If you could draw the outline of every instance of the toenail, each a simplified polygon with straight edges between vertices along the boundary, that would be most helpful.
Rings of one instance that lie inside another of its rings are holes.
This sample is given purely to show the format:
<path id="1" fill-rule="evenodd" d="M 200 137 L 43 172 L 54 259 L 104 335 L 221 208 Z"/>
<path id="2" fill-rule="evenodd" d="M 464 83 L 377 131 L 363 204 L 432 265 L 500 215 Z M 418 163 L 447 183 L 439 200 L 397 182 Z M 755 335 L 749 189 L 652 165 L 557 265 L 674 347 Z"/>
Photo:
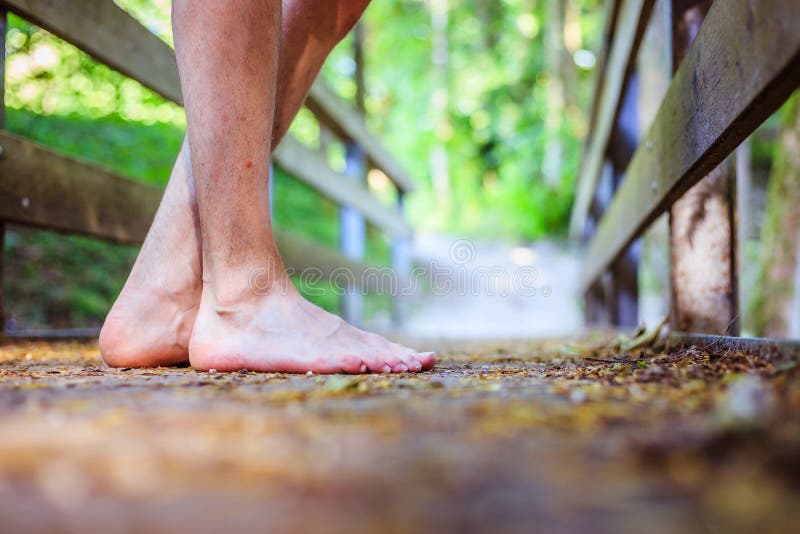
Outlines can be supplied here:
<path id="1" fill-rule="evenodd" d="M 306 374 L 308 376 L 313 376 L 314 374 L 312 370 L 308 370 Z"/>
<path id="2" fill-rule="evenodd" d="M 401 370 L 401 372 L 407 372 L 409 368 L 405 365 L 404 364 L 400 364 L 399 367 Z"/>
<path id="3" fill-rule="evenodd" d="M 386 365 L 384 365 L 382 371 L 384 373 L 390 373 L 392 370 L 390 366 Z"/>
<path id="4" fill-rule="evenodd" d="M 366 372 L 367 366 L 364 364 L 363 363 L 360 367 L 360 372 L 362 373 Z"/>
<path id="5" fill-rule="evenodd" d="M 216 374 L 218 371 L 216 369 L 212 368 L 211 367 L 208 371 L 209 374 Z"/>

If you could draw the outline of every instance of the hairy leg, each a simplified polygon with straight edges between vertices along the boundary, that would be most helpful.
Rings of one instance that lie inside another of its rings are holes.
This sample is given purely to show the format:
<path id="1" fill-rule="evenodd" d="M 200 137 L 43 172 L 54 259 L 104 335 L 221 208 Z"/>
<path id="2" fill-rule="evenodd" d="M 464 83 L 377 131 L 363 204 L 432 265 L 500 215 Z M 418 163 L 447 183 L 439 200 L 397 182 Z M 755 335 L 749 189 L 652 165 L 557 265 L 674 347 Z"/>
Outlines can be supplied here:
<path id="1" fill-rule="evenodd" d="M 121 367 L 148 367 L 188 362 L 189 337 L 200 298 L 201 252 L 199 228 L 188 144 L 184 141 L 157 214 L 128 279 L 106 320 L 100 335 L 101 354 L 109 365 Z M 273 147 L 283 138 L 329 52 L 349 31 L 368 4 L 368 0 L 284 0 L 282 18 L 275 119 L 272 133 Z"/>
<path id="2" fill-rule="evenodd" d="M 284 371 L 289 372 L 381 372 L 417 370 L 433 364 L 432 354 L 422 354 L 357 329 L 303 300 L 289 280 L 274 242 L 268 210 L 267 167 L 273 133 L 281 4 L 277 2 L 254 2 L 250 0 L 225 0 L 201 7 L 183 0 L 174 3 L 173 18 L 177 58 L 185 102 L 202 242 L 203 284 L 200 304 L 190 341 L 189 353 L 192 365 L 199 369 Z M 253 291 L 252 278 L 259 275 L 259 291 Z"/>
<path id="3" fill-rule="evenodd" d="M 136 367 L 170 365 L 187 361 L 189 337 L 200 298 L 200 238 L 188 145 L 184 143 L 156 217 L 127 283 L 108 316 L 100 337 L 101 352 L 109 365 Z M 331 49 L 346 35 L 361 15 L 369 0 L 283 0 L 283 6 L 275 115 L 272 134 L 273 148 L 282 139 Z"/>

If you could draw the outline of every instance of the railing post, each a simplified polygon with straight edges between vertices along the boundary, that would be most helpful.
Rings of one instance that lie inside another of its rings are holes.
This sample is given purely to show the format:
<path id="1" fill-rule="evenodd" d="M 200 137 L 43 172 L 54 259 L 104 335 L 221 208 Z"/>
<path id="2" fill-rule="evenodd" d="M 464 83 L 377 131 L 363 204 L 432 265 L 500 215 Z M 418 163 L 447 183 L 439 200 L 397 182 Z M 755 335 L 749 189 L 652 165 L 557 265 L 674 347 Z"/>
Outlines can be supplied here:
<path id="1" fill-rule="evenodd" d="M 352 208 L 342 207 L 340 211 L 340 248 L 346 258 L 356 261 L 360 261 L 364 259 L 366 248 L 366 222 L 362 214 Z M 363 319 L 363 305 L 364 297 L 361 292 L 359 280 L 353 286 L 345 288 L 345 292 L 342 299 L 342 317 L 353 325 L 360 325 Z M 364 183 L 366 179 L 366 159 L 362 149 L 356 144 L 349 141 L 346 145 L 346 164 L 344 173 L 347 178 L 359 183 Z"/>
<path id="2" fill-rule="evenodd" d="M 613 168 L 613 186 L 614 192 L 621 186 L 626 169 L 638 147 L 640 135 L 639 130 L 638 101 L 638 74 L 635 69 L 630 76 L 622 97 L 619 113 L 616 119 L 609 149 L 609 155 Z M 636 239 L 611 267 L 610 297 L 609 301 L 611 308 L 609 314 L 614 325 L 625 327 L 635 327 L 638 322 L 638 270 L 641 253 L 641 239 Z"/>
<path id="3" fill-rule="evenodd" d="M 738 335 L 739 327 L 737 304 L 736 247 L 734 186 L 731 175 L 729 158 L 684 194 L 670 209 L 671 295 L 671 327 L 678 332 Z M 673 75 L 688 51 L 713 0 L 689 2 L 672 0 L 672 69 Z"/>
<path id="4" fill-rule="evenodd" d="M 392 268 L 397 281 L 395 288 L 397 294 L 391 295 L 392 301 L 392 322 L 395 327 L 399 326 L 404 322 L 406 315 L 406 301 L 404 297 L 405 292 L 409 289 L 411 269 L 410 244 L 410 238 L 405 236 L 395 236 L 392 240 L 391 258 Z M 398 211 L 402 214 L 404 207 L 404 192 L 398 189 L 397 205 Z"/>

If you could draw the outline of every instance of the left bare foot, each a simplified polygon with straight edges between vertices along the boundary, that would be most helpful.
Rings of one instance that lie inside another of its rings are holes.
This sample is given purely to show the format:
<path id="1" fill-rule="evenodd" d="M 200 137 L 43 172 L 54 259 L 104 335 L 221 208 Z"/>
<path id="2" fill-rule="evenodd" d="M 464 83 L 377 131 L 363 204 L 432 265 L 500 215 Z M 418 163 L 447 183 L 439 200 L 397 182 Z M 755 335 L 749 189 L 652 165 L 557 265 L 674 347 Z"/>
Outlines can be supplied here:
<path id="1" fill-rule="evenodd" d="M 412 349 L 389 341 L 380 336 L 357 329 L 336 316 L 328 313 L 302 298 L 286 278 L 284 289 L 267 295 L 250 294 L 241 299 L 221 305 L 215 302 L 214 291 L 204 284 L 200 307 L 190 341 L 190 360 L 193 367 L 200 370 L 234 371 L 244 369 L 267 372 L 312 373 L 381 373 L 416 372 L 434 367 L 435 359 L 434 353 L 419 353 Z"/>

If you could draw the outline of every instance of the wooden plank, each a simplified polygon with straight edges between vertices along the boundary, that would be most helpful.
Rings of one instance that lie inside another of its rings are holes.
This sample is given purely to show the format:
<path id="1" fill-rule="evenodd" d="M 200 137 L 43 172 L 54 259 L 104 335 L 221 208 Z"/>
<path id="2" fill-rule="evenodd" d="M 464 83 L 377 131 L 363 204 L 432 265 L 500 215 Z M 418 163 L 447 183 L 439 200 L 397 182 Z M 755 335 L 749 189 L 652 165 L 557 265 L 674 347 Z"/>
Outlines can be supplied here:
<path id="1" fill-rule="evenodd" d="M 318 278 L 322 280 L 342 283 L 345 280 L 351 280 L 363 290 L 372 291 L 385 288 L 380 276 L 373 276 L 369 274 L 385 273 L 385 268 L 381 268 L 345 258 L 339 251 L 297 234 L 285 230 L 275 229 L 276 241 L 282 257 L 290 274 L 312 281 Z"/>
<path id="2" fill-rule="evenodd" d="M 703 348 L 705 350 L 713 350 L 723 352 L 740 352 L 757 357 L 767 354 L 772 355 L 779 355 L 795 359 L 800 358 L 800 341 L 769 338 L 747 338 L 731 336 L 724 336 L 678 332 L 670 332 L 666 338 L 668 352 L 681 348 L 694 346 Z"/>
<path id="3" fill-rule="evenodd" d="M 671 206 L 669 219 L 671 270 L 671 329 L 675 331 L 738 335 L 738 295 L 736 289 L 736 252 L 735 207 L 729 159 L 704 177 Z M 693 1 L 673 0 L 672 19 L 672 66 L 677 69 L 688 52 L 712 4 L 712 0 Z"/>
<path id="4" fill-rule="evenodd" d="M 322 155 L 306 147 L 291 137 L 287 135 L 273 153 L 273 158 L 276 164 L 290 174 L 304 181 L 328 197 L 342 205 L 350 207 L 361 213 L 372 223 L 393 235 L 411 235 L 411 230 L 400 213 L 379 203 L 375 197 L 364 187 L 347 180 L 341 175 L 330 168 Z"/>
<path id="5" fill-rule="evenodd" d="M 0 219 L 54 230 L 88 235 L 122 243 L 137 243 L 143 241 L 162 195 L 160 188 L 130 180 L 97 166 L 60 155 L 42 146 L 6 132 L 0 132 L 0 145 L 3 151 L 0 161 Z"/>
<path id="6" fill-rule="evenodd" d="M 362 214 L 350 207 L 342 207 L 339 214 L 340 230 L 340 250 L 345 257 L 358 261 L 363 260 L 366 251 L 367 237 L 367 229 L 366 222 Z M 349 142 L 346 146 L 346 160 L 345 177 L 351 183 L 362 189 L 366 181 L 366 162 L 363 152 L 359 146 Z M 351 324 L 361 325 L 363 320 L 363 295 L 357 291 L 348 291 L 342 296 L 341 305 L 341 317 Z"/>
<path id="7" fill-rule="evenodd" d="M 651 128 L 628 168 L 625 179 L 587 252 L 581 279 L 583 288 L 588 288 L 633 239 L 690 187 L 712 170 L 787 99 L 800 82 L 800 35 L 795 26 L 800 17 L 800 3 L 795 0 L 717 0 L 713 5 L 688 55 L 678 69 Z"/>
<path id="8" fill-rule="evenodd" d="M 335 133 L 343 138 L 354 142 L 363 148 L 371 165 L 383 171 L 396 185 L 399 189 L 409 193 L 415 189 L 414 181 L 390 153 L 381 145 L 376 136 L 369 132 L 364 123 L 362 115 L 343 101 L 322 83 L 319 79 L 312 87 L 306 101 L 306 106 L 316 115 L 318 119 Z"/>
<path id="9" fill-rule="evenodd" d="M 0 0 L 0 6 L 68 41 L 101 62 L 144 85 L 169 100 L 181 104 L 182 98 L 174 53 L 171 48 L 110 0 L 83 0 L 78 4 L 52 0 Z"/>
<path id="10" fill-rule="evenodd" d="M 0 219 L 45 229 L 86 235 L 118 243 L 137 244 L 143 242 L 159 203 L 163 190 L 158 187 L 124 178 L 101 167 L 58 154 L 44 147 L 6 132 L 0 132 L 0 145 L 3 149 L 0 165 Z M 276 230 L 276 239 L 287 266 L 298 273 L 310 269 L 316 269 L 326 278 L 338 269 L 345 268 L 359 276 L 369 267 L 363 263 L 347 260 L 337 251 L 284 231 Z"/>
<path id="11" fill-rule="evenodd" d="M 623 92 L 631 67 L 635 62 L 636 53 L 647 24 L 655 0 L 626 0 L 621 9 L 614 39 L 609 56 L 605 84 L 602 90 L 595 128 L 588 146 L 588 151 L 583 159 L 577 186 L 576 198 L 571 217 L 570 230 L 571 235 L 576 238 L 582 234 L 596 183 L 602 167 L 609 140 L 622 100 Z"/>

